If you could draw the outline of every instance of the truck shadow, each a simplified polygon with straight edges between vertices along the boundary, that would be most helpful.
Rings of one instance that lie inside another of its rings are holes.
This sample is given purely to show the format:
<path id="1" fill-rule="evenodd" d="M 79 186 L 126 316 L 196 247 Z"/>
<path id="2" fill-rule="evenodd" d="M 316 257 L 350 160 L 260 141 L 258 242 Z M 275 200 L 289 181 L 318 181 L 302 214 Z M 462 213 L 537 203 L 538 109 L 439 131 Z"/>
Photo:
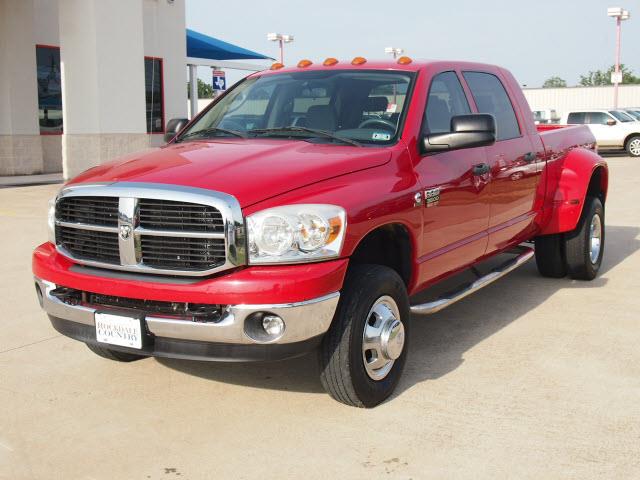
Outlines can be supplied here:
<path id="1" fill-rule="evenodd" d="M 592 282 L 575 281 L 568 279 L 549 279 L 539 276 L 534 260 L 479 292 L 432 316 L 414 316 L 410 352 L 404 374 L 393 397 L 400 395 L 415 384 L 439 378 L 454 370 L 463 363 L 465 352 L 543 303 L 556 292 L 565 288 L 587 289 L 603 287 L 608 282 L 607 274 L 610 270 L 640 249 L 640 228 L 625 226 L 607 226 L 607 232 L 605 256 L 600 276 Z M 157 358 L 158 363 L 184 373 L 219 382 L 269 389 L 313 393 L 323 393 L 319 380 L 319 367 L 314 354 L 279 362 L 263 363 L 224 363 L 202 362 Z"/>

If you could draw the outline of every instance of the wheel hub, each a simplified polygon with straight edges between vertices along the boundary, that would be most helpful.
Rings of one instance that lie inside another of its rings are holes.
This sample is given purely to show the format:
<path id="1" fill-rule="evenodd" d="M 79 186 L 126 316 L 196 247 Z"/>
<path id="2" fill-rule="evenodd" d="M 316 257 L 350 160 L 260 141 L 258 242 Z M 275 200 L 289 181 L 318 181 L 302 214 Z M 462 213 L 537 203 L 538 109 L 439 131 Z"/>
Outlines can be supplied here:
<path id="1" fill-rule="evenodd" d="M 590 226 L 590 259 L 592 264 L 596 264 L 600 255 L 602 240 L 602 225 L 600 217 L 597 213 L 592 219 Z"/>
<path id="2" fill-rule="evenodd" d="M 629 145 L 629 149 L 632 155 L 636 156 L 640 156 L 640 139 L 636 138 L 631 141 Z"/>
<path id="3" fill-rule="evenodd" d="M 362 355 L 366 373 L 374 380 L 381 380 L 387 376 L 397 359 L 401 356 L 405 342 L 404 326 L 400 318 L 399 310 L 394 300 L 389 296 L 384 296 L 375 301 L 367 317 L 363 333 Z"/>

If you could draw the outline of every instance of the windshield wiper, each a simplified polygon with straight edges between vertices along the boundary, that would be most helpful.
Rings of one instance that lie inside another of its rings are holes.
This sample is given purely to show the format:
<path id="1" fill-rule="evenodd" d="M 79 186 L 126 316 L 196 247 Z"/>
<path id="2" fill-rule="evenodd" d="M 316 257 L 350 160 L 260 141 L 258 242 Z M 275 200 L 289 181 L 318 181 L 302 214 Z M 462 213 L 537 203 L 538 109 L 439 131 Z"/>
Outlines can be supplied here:
<path id="1" fill-rule="evenodd" d="M 178 142 L 188 138 L 191 138 L 201 136 L 205 136 L 211 134 L 215 134 L 220 133 L 234 136 L 242 138 L 248 138 L 244 133 L 238 131 L 226 129 L 218 127 L 211 127 L 204 129 L 187 133 L 178 138 Z"/>
<path id="2" fill-rule="evenodd" d="M 317 137 L 329 138 L 338 141 L 355 146 L 361 147 L 362 144 L 354 140 L 336 135 L 328 131 L 298 126 L 285 126 L 285 127 L 254 129 L 248 130 L 247 133 L 259 134 L 272 133 L 277 133 L 298 132 L 311 134 Z"/>

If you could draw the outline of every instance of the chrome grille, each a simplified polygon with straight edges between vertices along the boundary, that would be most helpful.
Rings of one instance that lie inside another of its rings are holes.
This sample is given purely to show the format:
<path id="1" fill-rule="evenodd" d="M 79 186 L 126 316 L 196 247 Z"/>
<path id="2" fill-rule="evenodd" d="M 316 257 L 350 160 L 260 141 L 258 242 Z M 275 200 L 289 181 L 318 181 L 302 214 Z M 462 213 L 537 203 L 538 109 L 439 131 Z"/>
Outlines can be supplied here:
<path id="1" fill-rule="evenodd" d="M 60 200 L 57 205 L 57 218 L 63 222 L 76 223 L 82 223 L 94 225 L 109 226 L 118 226 L 118 207 L 119 199 L 114 197 L 68 197 Z"/>
<path id="2" fill-rule="evenodd" d="M 120 264 L 120 259 L 118 234 L 114 232 L 108 232 L 87 230 L 60 226 L 56 226 L 56 235 L 57 243 L 74 256 L 79 259 L 99 261 L 112 264 Z"/>
<path id="3" fill-rule="evenodd" d="M 118 182 L 112 184 L 71 186 L 62 190 L 56 202 L 55 223 L 55 239 L 58 250 L 64 255 L 82 264 L 128 271 L 176 275 L 202 276 L 246 264 L 244 221 L 238 202 L 231 195 L 200 189 L 158 184 Z"/>
<path id="4" fill-rule="evenodd" d="M 140 226 L 147 229 L 157 229 L 175 231 L 195 231 L 224 232 L 224 221 L 219 210 L 211 206 L 205 205 L 198 205 L 184 202 L 148 199 L 141 199 L 139 203 L 140 219 Z"/>
<path id="5" fill-rule="evenodd" d="M 224 239 L 173 237 L 142 235 L 141 240 L 142 261 L 145 265 L 163 268 L 182 270 L 204 270 L 214 268 L 224 263 L 225 259 L 225 244 Z"/>

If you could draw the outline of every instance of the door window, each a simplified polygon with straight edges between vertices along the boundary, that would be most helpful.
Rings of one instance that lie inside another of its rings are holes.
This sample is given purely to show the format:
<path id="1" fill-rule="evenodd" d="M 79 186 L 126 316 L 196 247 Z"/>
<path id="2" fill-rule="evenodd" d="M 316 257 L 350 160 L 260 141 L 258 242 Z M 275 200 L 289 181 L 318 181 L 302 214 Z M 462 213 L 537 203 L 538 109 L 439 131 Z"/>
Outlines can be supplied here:
<path id="1" fill-rule="evenodd" d="M 586 114 L 583 112 L 573 112 L 568 115 L 567 125 L 568 124 L 585 124 L 585 120 Z"/>
<path id="2" fill-rule="evenodd" d="M 588 116 L 589 116 L 588 122 L 586 123 L 592 124 L 607 125 L 608 120 L 609 121 L 613 119 L 607 114 L 603 112 L 590 112 Z"/>
<path id="3" fill-rule="evenodd" d="M 450 132 L 451 124 L 451 118 L 458 115 L 469 114 L 471 111 L 463 89 L 459 80 L 455 72 L 442 72 L 435 76 L 430 87 L 425 114 L 425 122 L 427 133 L 443 133 Z"/>
<path id="4" fill-rule="evenodd" d="M 496 123 L 497 135 L 497 141 L 515 138 L 520 136 L 520 130 L 515 112 L 508 95 L 504 87 L 499 79 L 495 75 L 481 72 L 464 72 L 463 75 L 468 84 L 477 106 L 479 113 L 486 113 L 494 115 Z"/>

